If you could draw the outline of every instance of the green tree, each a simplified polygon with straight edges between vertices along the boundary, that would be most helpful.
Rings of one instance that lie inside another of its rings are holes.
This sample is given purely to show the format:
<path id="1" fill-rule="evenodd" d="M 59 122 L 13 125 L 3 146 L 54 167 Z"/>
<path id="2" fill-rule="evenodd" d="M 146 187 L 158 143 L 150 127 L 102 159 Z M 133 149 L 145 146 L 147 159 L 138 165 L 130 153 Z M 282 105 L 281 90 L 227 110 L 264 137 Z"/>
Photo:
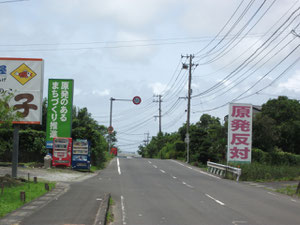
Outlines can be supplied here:
<path id="1" fill-rule="evenodd" d="M 276 121 L 268 116 L 261 113 L 255 116 L 253 120 L 253 146 L 267 152 L 269 152 L 273 151 L 280 137 L 279 136 L 280 132 L 276 126 Z"/>
<path id="2" fill-rule="evenodd" d="M 12 108 L 14 107 L 9 107 L 9 103 L 12 98 L 13 98 L 13 94 L 8 94 L 5 92 L 0 94 L 0 128 L 8 128 L 12 126 L 12 121 L 16 121 L 20 119 L 21 118 L 20 113 L 19 113 Z"/>
<path id="3" fill-rule="evenodd" d="M 300 154 L 299 146 L 300 122 L 300 104 L 298 100 L 289 99 L 285 96 L 280 96 L 276 99 L 270 100 L 262 106 L 262 115 L 265 119 L 268 117 L 274 120 L 271 123 L 269 118 L 265 121 L 260 123 L 261 125 L 259 129 L 255 124 L 256 129 L 260 130 L 260 132 L 256 132 L 255 136 L 269 136 L 270 140 L 266 140 L 264 141 L 273 143 L 267 143 L 267 146 L 262 145 L 263 139 L 262 137 L 258 144 L 257 142 L 257 147 L 261 146 L 261 150 L 268 151 L 270 147 L 274 147 L 276 146 L 286 152 Z M 270 137 L 270 134 L 273 134 L 273 137 Z M 270 126 L 267 126 L 267 121 L 269 121 L 268 124 Z M 268 134 L 263 132 L 271 132 Z"/>
<path id="4" fill-rule="evenodd" d="M 104 153 L 106 151 L 108 151 L 108 144 L 104 136 L 107 128 L 101 125 L 98 125 L 97 121 L 94 120 L 91 115 L 86 108 L 79 109 L 73 108 L 72 133 L 72 139 L 88 139 L 91 143 L 91 160 L 93 165 L 102 166 L 106 159 Z"/>

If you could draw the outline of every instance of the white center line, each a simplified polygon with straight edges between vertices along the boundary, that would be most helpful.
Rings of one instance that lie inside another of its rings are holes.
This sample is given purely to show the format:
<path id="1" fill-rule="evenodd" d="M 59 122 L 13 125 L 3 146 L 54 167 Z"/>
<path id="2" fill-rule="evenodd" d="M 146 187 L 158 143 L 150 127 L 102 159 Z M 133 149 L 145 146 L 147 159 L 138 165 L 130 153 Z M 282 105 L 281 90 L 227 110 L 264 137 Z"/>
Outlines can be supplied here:
<path id="1" fill-rule="evenodd" d="M 123 225 L 126 225 L 126 215 L 125 211 L 124 198 L 125 197 L 121 196 L 121 201 L 122 215 L 122 219 Z"/>
<path id="2" fill-rule="evenodd" d="M 157 166 L 155 165 L 152 166 L 155 168 L 157 168 Z"/>
<path id="3" fill-rule="evenodd" d="M 213 200 L 219 204 L 223 206 L 226 204 L 218 200 L 207 194 L 205 194 L 205 195 Z"/>
<path id="4" fill-rule="evenodd" d="M 159 170 L 163 173 L 167 173 L 163 170 Z"/>
<path id="5" fill-rule="evenodd" d="M 298 202 L 294 199 L 291 199 L 291 201 L 296 202 Z"/>
<path id="6" fill-rule="evenodd" d="M 177 179 L 177 177 L 176 176 L 172 176 L 173 179 Z"/>
<path id="7" fill-rule="evenodd" d="M 195 188 L 191 185 L 187 184 L 185 185 L 190 188 Z"/>
<path id="8" fill-rule="evenodd" d="M 121 175 L 121 171 L 120 167 L 119 158 L 117 158 L 117 162 L 118 170 L 119 175 Z"/>
<path id="9" fill-rule="evenodd" d="M 150 164 L 153 162 L 149 161 L 148 160 L 149 164 Z"/>

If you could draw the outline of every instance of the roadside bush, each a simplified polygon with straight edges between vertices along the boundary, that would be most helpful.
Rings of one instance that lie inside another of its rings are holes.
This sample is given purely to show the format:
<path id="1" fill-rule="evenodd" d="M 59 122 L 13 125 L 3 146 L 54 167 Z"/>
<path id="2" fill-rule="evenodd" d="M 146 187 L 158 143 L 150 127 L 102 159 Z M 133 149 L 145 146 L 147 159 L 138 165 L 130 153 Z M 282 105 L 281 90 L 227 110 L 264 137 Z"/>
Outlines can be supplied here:
<path id="1" fill-rule="evenodd" d="M 265 152 L 259 149 L 254 148 L 253 150 L 252 148 L 252 160 L 253 162 L 257 162 L 262 164 L 271 165 L 285 165 L 296 166 L 300 166 L 300 155 L 292 154 L 293 153 L 284 152 L 277 148 L 275 148 L 275 150 L 269 153 L 270 152 Z"/>
<path id="2" fill-rule="evenodd" d="M 43 158 L 46 154 L 45 141 L 45 131 L 40 131 L 29 129 L 25 130 L 20 130 L 19 135 L 19 162 L 43 162 Z M 6 130 L 8 129 L 0 129 L 0 158 L 2 162 L 11 162 L 13 143 L 13 129 Z"/>

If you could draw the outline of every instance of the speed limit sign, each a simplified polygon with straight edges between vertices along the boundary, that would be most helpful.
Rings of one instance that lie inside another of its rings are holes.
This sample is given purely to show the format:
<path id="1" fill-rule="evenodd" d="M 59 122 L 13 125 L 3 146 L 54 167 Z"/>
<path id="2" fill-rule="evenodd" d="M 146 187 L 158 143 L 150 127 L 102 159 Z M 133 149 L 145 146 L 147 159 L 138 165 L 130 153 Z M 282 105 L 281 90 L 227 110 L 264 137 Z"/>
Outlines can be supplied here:
<path id="1" fill-rule="evenodd" d="M 108 129 L 108 133 L 111 134 L 112 134 L 112 133 L 114 130 L 115 129 L 111 126 L 109 126 Z"/>
<path id="2" fill-rule="evenodd" d="M 134 104 L 137 105 L 141 103 L 141 98 L 139 96 L 135 96 L 132 101 L 133 101 Z"/>

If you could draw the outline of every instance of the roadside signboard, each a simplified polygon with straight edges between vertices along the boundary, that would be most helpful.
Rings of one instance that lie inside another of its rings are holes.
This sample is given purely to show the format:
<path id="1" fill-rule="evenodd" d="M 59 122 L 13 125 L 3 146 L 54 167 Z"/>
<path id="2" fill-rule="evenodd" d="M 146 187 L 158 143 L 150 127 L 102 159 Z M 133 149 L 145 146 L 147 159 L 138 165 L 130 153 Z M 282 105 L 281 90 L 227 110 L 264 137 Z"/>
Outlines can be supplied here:
<path id="1" fill-rule="evenodd" d="M 44 63 L 43 59 L 33 58 L 0 58 L 0 93 L 14 94 L 8 106 L 13 107 L 22 114 L 22 118 L 18 121 L 12 122 L 15 124 L 42 124 L 42 109 L 43 87 L 43 67 Z"/>
<path id="2" fill-rule="evenodd" d="M 252 137 L 252 105 L 248 104 L 243 104 L 231 103 L 229 107 L 228 133 L 228 141 L 227 158 L 227 162 L 234 162 L 251 163 L 251 159 Z"/>
<path id="3" fill-rule="evenodd" d="M 53 148 L 53 137 L 71 137 L 72 121 L 73 94 L 73 89 L 74 83 L 72 79 L 49 79 L 48 94 L 48 104 L 47 117 L 46 148 Z"/>

